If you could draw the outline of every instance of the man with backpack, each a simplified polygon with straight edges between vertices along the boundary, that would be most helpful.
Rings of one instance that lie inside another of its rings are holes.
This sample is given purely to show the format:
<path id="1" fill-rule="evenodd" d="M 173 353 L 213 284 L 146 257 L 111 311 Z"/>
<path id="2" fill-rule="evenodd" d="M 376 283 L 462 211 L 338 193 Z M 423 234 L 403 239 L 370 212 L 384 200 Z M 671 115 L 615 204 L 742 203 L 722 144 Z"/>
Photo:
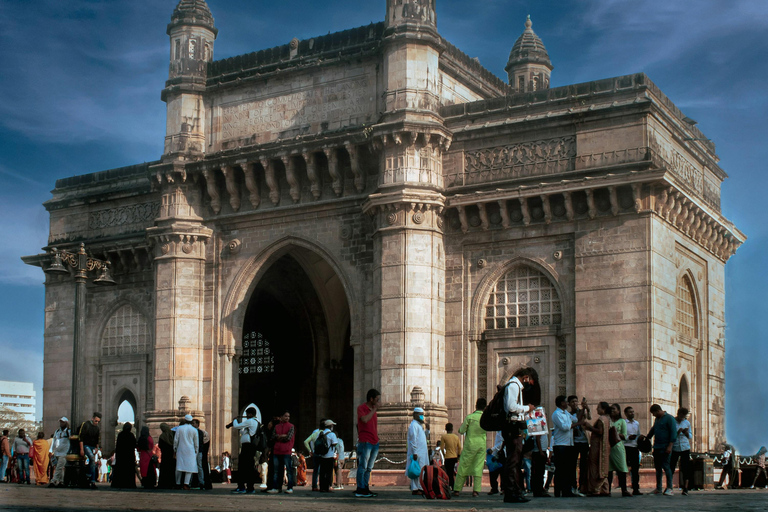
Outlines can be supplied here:
<path id="1" fill-rule="evenodd" d="M 314 453 L 313 458 L 319 461 L 319 484 L 320 492 L 332 492 L 330 488 L 332 480 L 335 451 L 334 448 L 338 442 L 333 427 L 337 424 L 328 418 L 324 423 L 324 430 L 320 432 L 314 443 Z"/>
<path id="2" fill-rule="evenodd" d="M 231 492 L 238 494 L 255 494 L 254 484 L 255 480 L 254 459 L 256 451 L 256 446 L 255 441 L 260 426 L 256 418 L 256 409 L 250 406 L 246 411 L 246 420 L 239 422 L 236 418 L 225 427 L 228 429 L 233 427 L 241 431 L 240 436 L 240 453 L 238 463 L 238 488 Z"/>
<path id="3" fill-rule="evenodd" d="M 312 477 L 312 491 L 319 491 L 319 487 L 318 483 L 319 477 L 319 468 L 320 462 L 319 457 L 314 456 L 314 444 L 318 436 L 324 429 L 326 419 L 324 418 L 320 420 L 319 428 L 315 429 L 304 441 L 304 445 L 308 452 L 312 457 L 313 470 Z"/>
<path id="4" fill-rule="evenodd" d="M 530 501 L 524 497 L 521 479 L 522 449 L 523 440 L 521 432 L 526 429 L 525 420 L 525 414 L 535 409 L 533 404 L 524 405 L 524 392 L 531 392 L 536 384 L 537 374 L 533 368 L 522 368 L 508 381 L 505 387 L 504 402 L 504 410 L 507 415 L 507 422 L 502 430 L 507 456 L 502 476 L 502 486 L 504 493 L 504 502 L 511 503 L 524 503 Z"/>

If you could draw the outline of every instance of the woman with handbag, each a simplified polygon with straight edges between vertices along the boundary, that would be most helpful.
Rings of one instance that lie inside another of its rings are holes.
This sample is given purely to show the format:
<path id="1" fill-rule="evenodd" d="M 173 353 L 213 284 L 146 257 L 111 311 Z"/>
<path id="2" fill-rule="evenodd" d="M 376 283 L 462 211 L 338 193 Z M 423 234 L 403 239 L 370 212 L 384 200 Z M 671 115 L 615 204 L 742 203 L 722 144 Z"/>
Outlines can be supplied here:
<path id="1" fill-rule="evenodd" d="M 619 404 L 612 404 L 610 412 L 611 424 L 611 428 L 615 430 L 616 439 L 609 439 L 611 446 L 611 450 L 609 466 L 609 493 L 613 478 L 614 470 L 618 475 L 619 486 L 621 487 L 623 497 L 631 497 L 632 495 L 627 489 L 627 476 L 628 470 L 626 458 L 626 453 L 623 441 L 627 439 L 627 426 L 626 421 L 622 418 L 621 409 Z"/>

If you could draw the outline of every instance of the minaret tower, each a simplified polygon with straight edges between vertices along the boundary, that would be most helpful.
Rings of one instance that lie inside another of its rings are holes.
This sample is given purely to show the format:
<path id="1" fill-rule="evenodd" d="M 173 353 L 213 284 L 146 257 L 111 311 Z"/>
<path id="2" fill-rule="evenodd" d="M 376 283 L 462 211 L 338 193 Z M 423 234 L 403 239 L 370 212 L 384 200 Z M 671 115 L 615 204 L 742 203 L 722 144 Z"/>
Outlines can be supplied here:
<path id="1" fill-rule="evenodd" d="M 508 74 L 509 83 L 518 93 L 535 91 L 549 88 L 551 72 L 553 68 L 546 49 L 541 39 L 532 31 L 532 22 L 529 15 L 525 23 L 525 30 L 515 43 L 510 53 L 508 64 L 505 68 Z"/>
<path id="2" fill-rule="evenodd" d="M 441 214 L 444 207 L 442 158 L 451 141 L 451 134 L 444 126 L 440 116 L 439 57 L 444 48 L 436 26 L 436 0 L 387 0 L 383 52 L 383 73 L 385 90 L 380 123 L 372 127 L 371 137 L 378 152 L 380 169 L 378 187 L 364 205 L 364 211 L 375 219 L 373 307 L 379 320 L 372 330 L 373 356 L 379 369 L 371 378 L 386 403 L 379 411 L 379 431 L 382 435 L 382 451 L 396 456 L 405 451 L 404 443 L 397 441 L 411 420 L 410 411 L 417 405 L 426 409 L 427 422 L 441 425 L 447 420 L 445 373 L 445 256 Z"/>
<path id="3" fill-rule="evenodd" d="M 175 9 L 166 31 L 170 38 L 170 58 L 169 77 L 161 98 L 167 103 L 167 125 L 163 160 L 189 161 L 201 158 L 205 151 L 205 110 L 203 99 L 208 62 L 212 61 L 214 44 L 218 31 L 214 26 L 214 20 L 205 0 L 181 0 Z"/>

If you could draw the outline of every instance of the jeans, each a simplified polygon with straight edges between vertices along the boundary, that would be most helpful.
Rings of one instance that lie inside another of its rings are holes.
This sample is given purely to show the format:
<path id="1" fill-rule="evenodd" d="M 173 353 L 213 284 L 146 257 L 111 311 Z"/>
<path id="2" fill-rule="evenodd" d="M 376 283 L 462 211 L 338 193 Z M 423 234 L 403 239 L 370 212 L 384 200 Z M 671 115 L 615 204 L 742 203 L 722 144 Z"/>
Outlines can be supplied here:
<path id="1" fill-rule="evenodd" d="M 670 463 L 670 453 L 667 453 L 665 449 L 653 449 L 653 455 L 654 465 L 656 472 L 656 488 L 661 491 L 662 487 L 662 474 L 666 475 L 666 488 L 671 489 L 673 488 L 672 479 L 672 471 Z"/>
<path id="2" fill-rule="evenodd" d="M 640 466 L 639 449 L 636 447 L 625 447 L 626 455 L 626 461 L 631 473 L 631 481 L 633 492 L 639 492 L 639 470 Z"/>
<path id="3" fill-rule="evenodd" d="M 522 497 L 523 492 L 522 487 L 521 469 L 522 465 L 522 438 L 517 431 L 502 431 L 503 438 L 506 446 L 506 456 L 505 463 L 502 474 L 501 484 L 505 500 L 510 500 L 518 497 Z"/>
<path id="4" fill-rule="evenodd" d="M 322 457 L 312 454 L 313 462 L 312 487 L 312 489 L 319 489 L 319 478 L 321 458 Z"/>
<path id="5" fill-rule="evenodd" d="M 672 451 L 670 465 L 673 475 L 677 467 L 679 459 L 680 465 L 680 471 L 678 480 L 681 488 L 684 490 L 689 490 L 691 481 L 691 469 L 690 450 L 682 451 L 680 452 Z"/>
<path id="6" fill-rule="evenodd" d="M 531 492 L 531 467 L 532 463 L 531 458 L 523 457 L 522 463 L 523 477 L 524 488 L 526 492 Z"/>
<path id="7" fill-rule="evenodd" d="M 88 468 L 86 473 L 88 477 L 88 482 L 95 482 L 97 477 L 96 468 L 96 458 L 94 454 L 98 449 L 95 447 L 84 445 L 84 453 L 88 460 Z"/>
<path id="8" fill-rule="evenodd" d="M 535 450 L 531 455 L 531 491 L 535 497 L 544 493 L 544 477 L 546 461 L 546 455 Z"/>
<path id="9" fill-rule="evenodd" d="M 196 456 L 197 465 L 198 469 L 198 480 L 200 489 L 205 487 L 205 482 L 203 466 L 203 452 L 198 452 Z"/>
<path id="10" fill-rule="evenodd" d="M 256 449 L 254 443 L 242 443 L 238 463 L 238 476 L 237 481 L 238 485 L 238 489 L 243 490 L 253 491 L 254 489 L 255 476 L 254 461 Z"/>
<path id="11" fill-rule="evenodd" d="M 292 489 L 294 485 L 293 476 L 291 454 L 285 455 L 273 455 L 274 476 L 273 481 L 273 489 L 280 490 L 282 487 L 284 471 L 287 471 L 288 479 L 287 489 Z"/>
<path id="12" fill-rule="evenodd" d="M 357 444 L 357 461 L 358 465 L 357 474 L 357 487 L 366 491 L 369 487 L 370 474 L 372 470 L 379 451 L 379 443 L 374 444 L 365 442 L 362 442 Z"/>
<path id="13" fill-rule="evenodd" d="M 573 446 L 567 446 L 557 445 L 553 447 L 555 468 L 554 479 L 554 493 L 556 497 L 572 495 L 571 490 L 576 479 L 576 458 L 578 454 L 577 448 Z"/>
<path id="14" fill-rule="evenodd" d="M 30 483 L 30 477 L 29 454 L 17 454 L 17 466 L 19 474 L 19 482 L 25 482 Z"/>
<path id="15" fill-rule="evenodd" d="M 9 459 L 7 455 L 3 455 L 2 457 L 2 461 L 0 464 L 0 480 L 5 480 Z"/>

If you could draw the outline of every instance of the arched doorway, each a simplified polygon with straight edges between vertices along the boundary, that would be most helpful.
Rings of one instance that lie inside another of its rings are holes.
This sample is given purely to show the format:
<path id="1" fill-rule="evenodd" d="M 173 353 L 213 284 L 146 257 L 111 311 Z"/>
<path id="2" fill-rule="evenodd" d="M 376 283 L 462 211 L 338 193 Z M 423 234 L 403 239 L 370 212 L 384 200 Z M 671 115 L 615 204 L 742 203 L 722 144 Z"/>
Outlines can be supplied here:
<path id="1" fill-rule="evenodd" d="M 307 249 L 294 248 L 271 264 L 258 281 L 249 299 L 243 322 L 242 351 L 236 369 L 237 406 L 240 411 L 252 403 L 258 405 L 265 423 L 287 410 L 291 413 L 291 421 L 296 427 L 295 445 L 299 450 L 303 441 L 317 425 L 320 418 L 332 418 L 338 425 L 335 429 L 348 444 L 354 443 L 353 376 L 353 352 L 350 346 L 350 319 L 348 303 L 339 278 L 326 261 Z"/>
<path id="2" fill-rule="evenodd" d="M 133 426 L 135 435 L 139 431 L 139 427 L 136 423 L 137 415 L 137 404 L 136 399 L 132 392 L 128 390 L 124 390 L 117 400 L 118 406 L 116 410 L 117 412 L 117 417 L 115 422 L 113 423 L 114 427 L 111 438 L 112 445 L 113 447 L 117 436 L 122 430 L 123 426 L 126 422 L 130 422 Z"/>

